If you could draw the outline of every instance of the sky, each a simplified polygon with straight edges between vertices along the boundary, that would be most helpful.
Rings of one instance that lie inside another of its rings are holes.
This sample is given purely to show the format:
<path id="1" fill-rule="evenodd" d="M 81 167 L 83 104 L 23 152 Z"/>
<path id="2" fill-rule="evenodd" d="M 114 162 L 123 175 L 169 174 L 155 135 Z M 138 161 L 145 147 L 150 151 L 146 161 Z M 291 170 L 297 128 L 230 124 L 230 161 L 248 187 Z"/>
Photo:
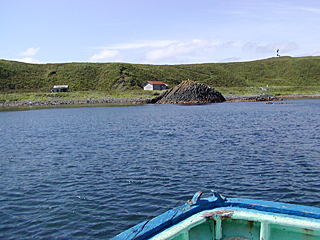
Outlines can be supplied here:
<path id="1" fill-rule="evenodd" d="M 320 55 L 320 0 L 178 0 L 0 0 L 0 59 L 19 61 L 29 63 L 101 62 L 119 62 L 145 64 L 183 64 L 252 61 L 276 56 L 276 48 L 282 56 L 290 56 L 295 57 Z"/>

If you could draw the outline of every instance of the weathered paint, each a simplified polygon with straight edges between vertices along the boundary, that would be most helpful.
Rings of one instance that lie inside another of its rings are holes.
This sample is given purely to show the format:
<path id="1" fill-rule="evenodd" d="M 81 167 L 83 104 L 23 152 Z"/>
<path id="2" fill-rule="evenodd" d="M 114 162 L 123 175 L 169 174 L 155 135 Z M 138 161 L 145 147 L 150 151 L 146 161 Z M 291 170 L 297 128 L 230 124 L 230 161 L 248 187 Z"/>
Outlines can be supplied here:
<path id="1" fill-rule="evenodd" d="M 320 209 L 312 207 L 247 199 L 235 198 L 226 199 L 215 192 L 211 198 L 204 199 L 200 199 L 202 192 L 197 192 L 194 197 L 185 204 L 177 208 L 172 209 L 149 221 L 145 221 L 115 237 L 114 240 L 125 239 L 167 239 L 178 240 L 207 239 L 218 240 L 230 237 L 238 236 L 244 239 L 257 239 L 261 240 L 282 239 L 289 239 L 293 240 L 297 239 L 320 240 Z"/>

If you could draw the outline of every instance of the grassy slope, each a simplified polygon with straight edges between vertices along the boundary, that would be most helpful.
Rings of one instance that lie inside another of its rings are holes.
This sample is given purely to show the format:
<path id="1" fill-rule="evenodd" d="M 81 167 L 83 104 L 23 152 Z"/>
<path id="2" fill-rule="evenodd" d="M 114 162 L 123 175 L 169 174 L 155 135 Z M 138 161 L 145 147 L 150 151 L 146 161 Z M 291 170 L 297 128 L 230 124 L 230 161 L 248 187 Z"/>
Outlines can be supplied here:
<path id="1" fill-rule="evenodd" d="M 224 94 L 229 93 L 247 94 L 260 92 L 259 87 L 269 85 L 268 92 L 278 94 L 298 93 L 302 92 L 311 93 L 318 93 L 320 86 L 320 57 L 304 57 L 300 58 L 282 57 L 249 62 L 192 64 L 182 65 L 151 65 L 120 63 L 76 63 L 54 64 L 29 64 L 10 61 L 0 60 L 0 93 L 9 93 L 20 94 L 23 92 L 38 92 L 47 93 L 50 88 L 54 85 L 63 84 L 69 85 L 70 92 L 89 91 L 101 92 L 105 94 L 113 95 L 117 94 L 121 96 L 124 92 L 135 95 L 143 94 L 142 87 L 145 82 L 149 80 L 154 80 L 166 82 L 172 87 L 184 80 L 189 79 L 207 84 L 220 90 Z"/>

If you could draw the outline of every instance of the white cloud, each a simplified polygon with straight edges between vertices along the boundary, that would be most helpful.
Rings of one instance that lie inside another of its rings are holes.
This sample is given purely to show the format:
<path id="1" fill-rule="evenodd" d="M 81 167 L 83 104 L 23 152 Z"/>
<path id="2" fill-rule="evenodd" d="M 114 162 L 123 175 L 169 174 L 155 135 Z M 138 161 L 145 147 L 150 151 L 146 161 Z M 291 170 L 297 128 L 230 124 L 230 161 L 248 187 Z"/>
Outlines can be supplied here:
<path id="1" fill-rule="evenodd" d="M 166 40 L 159 40 L 157 41 L 145 41 L 134 43 L 127 43 L 116 45 L 115 48 L 122 49 L 131 49 L 135 48 L 152 47 L 164 47 L 170 44 L 176 43 L 178 41 Z"/>
<path id="2" fill-rule="evenodd" d="M 242 47 L 242 51 L 245 52 L 254 52 L 257 47 L 257 44 L 250 42 L 245 43 Z"/>
<path id="3" fill-rule="evenodd" d="M 164 47 L 170 44 L 175 43 L 178 41 L 168 40 L 156 40 L 154 41 L 141 41 L 130 43 L 121 43 L 112 45 L 105 47 L 95 47 L 90 49 L 99 49 L 120 50 L 118 49 L 126 50 L 139 48 L 154 47 Z"/>
<path id="4" fill-rule="evenodd" d="M 320 13 L 320 9 L 318 8 L 312 8 L 300 7 L 299 9 L 304 11 L 311 12 Z"/>
<path id="5" fill-rule="evenodd" d="M 282 53 L 286 53 L 291 51 L 296 50 L 298 49 L 298 45 L 296 43 L 292 42 L 284 42 L 282 43 L 274 43 L 263 46 L 259 46 L 256 48 L 256 52 L 259 53 L 271 53 L 276 51 L 276 49 L 278 49 L 280 50 L 280 54 Z"/>
<path id="6" fill-rule="evenodd" d="M 116 62 L 121 61 L 121 56 L 119 51 L 117 50 L 107 50 L 105 49 L 99 52 L 100 53 L 95 54 L 91 57 L 90 58 L 91 61 L 101 61 L 99 60 L 107 61 L 111 61 Z"/>
<path id="7" fill-rule="evenodd" d="M 305 53 L 304 53 L 296 55 L 296 57 L 301 57 L 316 56 L 320 56 L 320 52 L 318 50 L 317 52 L 313 52 L 309 53 L 311 52 Z"/>
<path id="8" fill-rule="evenodd" d="M 195 54 L 197 51 L 202 50 L 210 46 L 211 42 L 210 40 L 205 40 L 195 39 L 193 40 L 187 41 L 183 41 L 170 44 L 161 48 L 149 51 L 146 54 L 146 59 L 147 61 L 156 62 L 173 58 L 186 54 Z"/>
<path id="9" fill-rule="evenodd" d="M 20 52 L 20 56 L 25 56 L 29 57 L 34 56 L 37 54 L 40 49 L 40 47 L 36 48 L 32 47 L 30 48 L 29 48 L 25 51 L 21 53 Z"/>
<path id="10" fill-rule="evenodd" d="M 277 51 L 275 50 L 278 49 L 280 50 L 280 54 L 283 53 L 287 53 L 291 51 L 298 50 L 299 48 L 299 46 L 294 42 L 286 42 L 274 43 L 270 43 L 266 45 L 259 45 L 255 43 L 250 42 L 246 42 L 242 47 L 242 51 L 245 52 L 253 52 L 261 54 L 269 53 L 273 53 Z"/>
<path id="11" fill-rule="evenodd" d="M 242 59 L 238 57 L 229 57 L 231 58 L 226 58 L 221 60 L 220 62 L 236 62 Z"/>
<path id="12" fill-rule="evenodd" d="M 31 58 L 32 57 L 25 57 L 27 58 L 18 59 L 14 59 L 12 60 L 22 62 L 29 63 L 39 63 L 39 60 Z"/>
<path id="13" fill-rule="evenodd" d="M 12 60 L 16 61 L 28 63 L 39 63 L 39 60 L 32 58 L 32 57 L 36 55 L 40 49 L 40 47 L 34 48 L 35 47 L 31 47 L 29 48 L 25 51 L 20 53 L 19 55 L 25 58 L 14 59 Z"/>

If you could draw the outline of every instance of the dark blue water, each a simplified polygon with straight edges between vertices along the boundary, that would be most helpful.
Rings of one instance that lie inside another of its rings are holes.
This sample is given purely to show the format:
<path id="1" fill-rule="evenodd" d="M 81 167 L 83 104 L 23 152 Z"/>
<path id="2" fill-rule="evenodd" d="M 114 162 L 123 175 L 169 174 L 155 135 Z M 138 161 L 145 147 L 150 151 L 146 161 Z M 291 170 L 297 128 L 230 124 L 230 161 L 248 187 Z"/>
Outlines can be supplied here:
<path id="1" fill-rule="evenodd" d="M 175 105 L 165 105 L 122 107 L 93 107 L 0 112 L 0 239 L 107 239 L 140 222 L 146 220 L 183 203 L 199 190 L 209 193 L 212 188 L 227 197 L 242 197 L 301 204 L 320 207 L 320 100 L 291 100 L 285 105 L 266 105 L 262 103 L 229 103 L 189 106 Z"/>

